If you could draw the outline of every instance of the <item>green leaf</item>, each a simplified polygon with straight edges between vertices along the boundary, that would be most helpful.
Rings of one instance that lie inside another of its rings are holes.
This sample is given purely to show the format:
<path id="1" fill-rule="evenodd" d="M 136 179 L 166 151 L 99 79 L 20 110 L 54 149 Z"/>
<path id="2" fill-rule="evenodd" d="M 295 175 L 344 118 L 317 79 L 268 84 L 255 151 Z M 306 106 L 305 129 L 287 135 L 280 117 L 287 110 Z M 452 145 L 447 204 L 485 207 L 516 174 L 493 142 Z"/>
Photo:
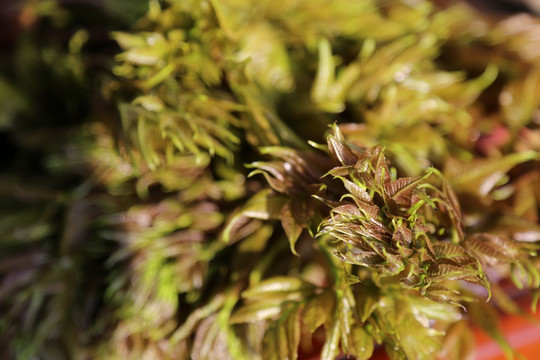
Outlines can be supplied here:
<path id="1" fill-rule="evenodd" d="M 281 213 L 281 222 L 283 229 L 284 229 L 289 241 L 291 252 L 296 255 L 298 255 L 295 248 L 295 245 L 303 230 L 303 224 L 298 222 L 295 217 L 292 211 L 292 205 L 290 201 L 287 204 L 283 206 Z"/>
<path id="2" fill-rule="evenodd" d="M 244 223 L 246 218 L 251 218 L 255 219 L 268 220 L 279 219 L 281 214 L 281 210 L 286 203 L 286 198 L 278 196 L 271 196 L 271 189 L 264 189 L 256 194 L 250 199 L 247 201 L 245 205 L 236 210 L 229 220 L 222 233 L 222 240 L 227 243 L 231 241 L 233 231 Z"/>
<path id="3" fill-rule="evenodd" d="M 352 338 L 352 351 L 355 356 L 357 360 L 367 360 L 371 358 L 374 348 L 374 341 L 367 331 L 361 327 L 355 326 L 352 330 L 351 338 Z"/>
<path id="4" fill-rule="evenodd" d="M 326 326 L 326 340 L 321 353 L 321 360 L 334 360 L 338 356 L 340 351 L 339 346 L 340 339 L 341 335 L 341 325 L 340 318 L 337 307 L 336 307 L 332 321 L 328 323 L 328 326 Z"/>
<path id="5" fill-rule="evenodd" d="M 405 309 L 401 310 L 402 313 L 400 315 L 400 309 L 396 309 L 398 316 L 396 324 L 396 331 L 399 343 L 398 345 L 406 355 L 406 359 L 432 360 L 441 349 L 441 335 L 442 333 L 421 323 L 417 320 L 412 312 L 405 312 Z M 413 336 L 410 334 L 416 334 Z"/>
<path id="6" fill-rule="evenodd" d="M 156 112 L 162 111 L 164 109 L 164 105 L 161 99 L 155 96 L 150 95 L 146 95 L 144 96 L 140 96 L 134 99 L 132 103 L 134 105 L 139 105 L 149 111 Z"/>
<path id="7" fill-rule="evenodd" d="M 313 294 L 315 290 L 315 286 L 307 282 L 295 277 L 277 276 L 262 281 L 255 286 L 246 290 L 242 294 L 243 297 L 252 301 L 280 301 L 301 300 L 308 296 Z"/>
<path id="8" fill-rule="evenodd" d="M 439 303 L 445 303 L 459 306 L 463 306 L 458 302 L 459 298 L 458 296 L 459 292 L 456 290 L 451 289 L 442 285 L 436 284 L 438 285 L 430 285 L 426 290 L 425 294 L 426 298 Z"/>
<path id="9" fill-rule="evenodd" d="M 286 330 L 287 334 L 288 359 L 292 360 L 296 360 L 298 356 L 298 348 L 300 341 L 300 311 L 297 306 L 293 306 L 288 315 L 284 321 L 284 326 Z"/>
<path id="10" fill-rule="evenodd" d="M 114 40 L 116 40 L 118 44 L 123 50 L 127 50 L 133 48 L 139 48 L 143 47 L 147 45 L 146 39 L 141 35 L 137 34 L 133 34 L 126 32 L 112 32 L 111 34 Z"/>
<path id="11" fill-rule="evenodd" d="M 411 297 L 406 300 L 409 304 L 410 310 L 414 315 L 416 319 L 421 319 L 420 321 L 425 324 L 429 321 L 439 321 L 443 323 L 452 323 L 461 319 L 462 315 L 459 308 L 451 304 L 437 302 L 424 297 Z M 436 285 L 432 287 L 441 290 L 446 288 L 444 286 Z M 455 294 L 459 292 L 447 289 L 446 290 Z"/>
<path id="12" fill-rule="evenodd" d="M 331 319 L 333 312 L 335 300 L 335 296 L 331 290 L 327 289 L 319 295 L 308 301 L 304 308 L 302 312 L 302 320 L 308 327 L 311 333 L 314 333 L 316 329 Z"/>
<path id="13" fill-rule="evenodd" d="M 284 326 L 274 325 L 269 328 L 265 333 L 263 340 L 262 353 L 262 360 L 277 360 L 288 359 L 288 346 L 287 331 Z"/>
<path id="14" fill-rule="evenodd" d="M 242 22 L 241 20 L 242 10 L 238 8 L 234 2 L 227 2 L 216 0 L 210 0 L 218 20 L 221 28 L 226 34 L 226 35 L 232 39 L 237 40 L 239 36 Z"/>
<path id="15" fill-rule="evenodd" d="M 370 286 L 361 288 L 362 292 L 356 299 L 356 306 L 358 314 L 362 323 L 366 322 L 375 310 L 379 301 L 378 289 Z"/>
<path id="16" fill-rule="evenodd" d="M 501 111 L 509 125 L 516 128 L 526 126 L 540 105 L 540 66 L 536 62 L 527 73 L 522 78 L 508 84 L 505 89 L 501 92 L 501 97 L 500 102 L 502 107 Z"/>
<path id="17" fill-rule="evenodd" d="M 343 99 L 336 99 L 337 96 L 335 86 L 335 65 L 330 44 L 330 42 L 326 39 L 320 39 L 318 46 L 319 61 L 316 76 L 311 89 L 311 97 L 314 103 L 318 105 L 323 110 L 334 113 L 338 113 L 344 110 L 344 106 Z"/>
<path id="18" fill-rule="evenodd" d="M 301 140 L 290 127 L 283 122 L 278 115 L 275 108 L 269 101 L 254 84 L 243 84 L 239 85 L 231 84 L 235 93 L 245 104 L 247 108 L 246 114 L 248 131 L 247 140 L 251 141 L 254 146 L 273 146 L 288 145 L 296 148 L 301 149 L 306 147 L 305 141 Z"/>
<path id="19" fill-rule="evenodd" d="M 526 151 L 518 153 L 510 154 L 498 159 L 492 159 L 478 160 L 471 163 L 462 164 L 452 163 L 447 164 L 446 176 L 449 178 L 452 184 L 458 192 L 462 192 L 469 193 L 481 196 L 486 196 L 499 182 L 508 171 L 513 167 L 521 163 L 539 158 L 539 154 L 534 151 Z"/>
<path id="20" fill-rule="evenodd" d="M 470 329 L 466 321 L 459 321 L 451 326 L 447 331 L 443 343 L 443 348 L 439 354 L 439 358 L 449 360 L 475 360 L 475 350 L 474 335 Z"/>
<path id="21" fill-rule="evenodd" d="M 290 91 L 294 84 L 294 79 L 291 72 L 290 60 L 283 41 L 274 27 L 264 22 L 260 22 L 246 28 L 240 44 L 240 48 L 236 55 L 239 62 L 247 62 L 245 69 L 245 73 L 251 78 L 264 87 L 281 91 Z"/>
<path id="22" fill-rule="evenodd" d="M 255 322 L 267 319 L 274 318 L 279 315 L 282 311 L 283 303 L 280 301 L 268 301 L 266 302 L 259 302 L 246 305 L 242 307 L 232 314 L 230 321 L 231 324 L 251 322 Z"/>
<path id="23" fill-rule="evenodd" d="M 538 302 L 540 299 L 540 289 L 536 289 L 532 290 L 531 309 L 532 312 L 535 313 L 537 312 L 537 306 Z"/>
<path id="24" fill-rule="evenodd" d="M 350 291 L 350 288 L 347 288 L 342 291 L 342 293 L 338 292 L 337 297 L 338 302 L 337 305 L 339 312 L 341 328 L 341 348 L 343 352 L 347 353 L 351 353 L 352 342 L 350 338 L 351 336 L 351 326 L 354 320 L 354 300 Z"/>
<path id="25" fill-rule="evenodd" d="M 145 47 L 147 48 L 133 48 L 127 51 L 121 55 L 126 61 L 136 65 L 156 65 L 160 61 L 161 61 L 164 54 L 165 49 L 161 48 Z"/>
<path id="26" fill-rule="evenodd" d="M 280 360 L 285 359 L 292 360 L 296 360 L 298 356 L 298 348 L 300 341 L 300 312 L 298 304 L 289 307 L 280 318 L 280 319 L 272 323 L 266 331 L 263 339 L 262 358 L 270 360 Z"/>
<path id="27" fill-rule="evenodd" d="M 384 347 L 386 353 L 390 359 L 391 360 L 408 360 L 407 356 L 404 352 L 398 345 L 392 344 L 392 342 L 386 342 Z M 420 357 L 415 357 L 418 358 Z"/>

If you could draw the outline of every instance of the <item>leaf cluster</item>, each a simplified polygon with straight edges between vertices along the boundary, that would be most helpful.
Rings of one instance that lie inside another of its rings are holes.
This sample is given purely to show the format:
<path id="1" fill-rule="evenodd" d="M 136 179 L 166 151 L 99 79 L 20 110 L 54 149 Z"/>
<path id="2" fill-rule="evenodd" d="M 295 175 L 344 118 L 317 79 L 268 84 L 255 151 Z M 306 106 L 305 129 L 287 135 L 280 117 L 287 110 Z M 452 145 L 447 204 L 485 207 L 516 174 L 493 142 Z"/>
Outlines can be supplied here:
<path id="1" fill-rule="evenodd" d="M 140 2 L 105 4 L 102 9 L 116 24 L 103 45 L 92 28 L 70 31 L 66 39 L 40 44 L 38 28 L 20 40 L 16 71 L 0 76 L 0 129 L 14 158 L 0 166 L 0 312 L 0 343 L 19 358 L 95 359 L 298 359 L 300 353 L 321 352 L 321 359 L 333 359 L 341 353 L 368 360 L 377 347 L 383 347 L 391 359 L 469 359 L 473 350 L 468 323 L 475 322 L 500 343 L 509 356 L 513 353 L 498 328 L 491 296 L 499 310 L 523 314 L 503 288 L 507 278 L 517 287 L 540 295 L 539 226 L 540 190 L 538 109 L 540 105 L 538 21 L 526 14 L 495 21 L 460 3 L 443 9 L 428 1 L 266 0 L 151 0 L 145 16 L 122 28 Z M 44 0 L 41 26 L 78 13 Z M 113 55 L 109 38 L 118 45 Z"/>

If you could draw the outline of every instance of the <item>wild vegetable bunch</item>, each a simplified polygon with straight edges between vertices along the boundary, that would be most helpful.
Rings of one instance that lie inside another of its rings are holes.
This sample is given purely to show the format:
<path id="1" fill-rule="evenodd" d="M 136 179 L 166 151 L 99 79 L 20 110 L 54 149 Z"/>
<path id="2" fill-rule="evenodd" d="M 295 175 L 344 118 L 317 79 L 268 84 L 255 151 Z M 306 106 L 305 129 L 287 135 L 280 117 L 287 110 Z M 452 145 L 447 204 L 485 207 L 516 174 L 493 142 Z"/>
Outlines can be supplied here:
<path id="1" fill-rule="evenodd" d="M 441 9 L 427 1 L 263 0 L 150 0 L 147 14 L 125 31 L 110 32 L 120 49 L 96 53 L 92 32 L 77 31 L 66 48 L 25 43 L 35 68 L 65 66 L 51 77 L 66 84 L 67 109 L 46 106 L 42 112 L 65 120 L 43 125 L 60 140 L 27 134 L 19 124 L 37 121 L 31 105 L 39 103 L 24 84 L 8 77 L 3 88 L 16 102 L 0 117 L 7 132 L 18 138 L 13 151 L 25 155 L 37 149 L 37 170 L 7 165 L 1 194 L 0 250 L 0 339 L 9 345 L 8 357 L 69 359 L 294 359 L 316 351 L 326 360 L 343 353 L 367 360 L 380 345 L 392 359 L 466 359 L 473 353 L 469 323 L 474 322 L 496 339 L 509 357 L 513 352 L 498 330 L 494 305 L 506 312 L 521 313 L 506 290 L 509 283 L 532 294 L 534 308 L 540 294 L 539 226 L 540 180 L 538 109 L 540 105 L 540 55 L 534 29 L 540 29 L 540 21 L 526 14 L 501 20 L 484 17 L 463 4 Z M 28 172 L 44 182 L 20 182 Z M 104 8 L 103 12 L 112 18 L 123 11 Z"/>

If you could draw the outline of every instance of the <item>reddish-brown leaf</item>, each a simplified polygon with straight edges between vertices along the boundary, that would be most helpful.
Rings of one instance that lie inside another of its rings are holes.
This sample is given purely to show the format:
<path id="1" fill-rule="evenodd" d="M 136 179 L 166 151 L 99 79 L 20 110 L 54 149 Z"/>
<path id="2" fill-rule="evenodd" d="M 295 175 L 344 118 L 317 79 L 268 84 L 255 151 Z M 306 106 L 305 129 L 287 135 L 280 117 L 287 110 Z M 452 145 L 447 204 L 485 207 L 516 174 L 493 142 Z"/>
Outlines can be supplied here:
<path id="1" fill-rule="evenodd" d="M 356 164 L 358 158 L 361 153 L 358 149 L 353 149 L 350 144 L 346 142 L 337 125 L 334 129 L 334 135 L 330 135 L 327 140 L 329 149 L 331 153 L 338 162 L 343 165 L 347 166 Z"/>
<path id="2" fill-rule="evenodd" d="M 390 172 L 381 146 L 377 146 L 372 148 L 372 152 L 373 154 L 371 160 L 373 168 L 375 172 L 375 180 L 376 184 L 378 184 L 382 186 L 387 183 L 391 181 Z"/>
<path id="3" fill-rule="evenodd" d="M 361 201 L 358 200 L 354 202 L 356 202 L 356 206 L 362 211 L 363 211 L 368 218 L 377 218 L 378 214 L 379 214 L 380 208 L 376 205 L 365 203 Z"/>
<path id="4" fill-rule="evenodd" d="M 348 192 L 352 194 L 357 200 L 367 203 L 371 203 L 372 200 L 368 192 L 358 185 L 351 181 L 346 179 L 342 179 L 343 183 Z"/>
<path id="5" fill-rule="evenodd" d="M 388 194 L 398 205 L 403 206 L 410 206 L 411 204 L 412 196 L 417 186 L 422 182 L 424 178 L 420 177 L 407 177 L 403 178 L 400 178 L 394 181 L 384 184 L 385 190 Z"/>
<path id="6" fill-rule="evenodd" d="M 404 244 L 408 246 L 412 241 L 413 237 L 413 234 L 411 230 L 406 227 L 402 225 L 395 230 L 393 236 L 392 234 L 392 239 L 395 243 Z"/>
<path id="7" fill-rule="evenodd" d="M 491 265 L 494 265 L 500 263 L 511 262 L 517 259 L 519 252 L 515 242 L 505 237 L 487 233 L 478 233 L 469 238 L 465 243 L 467 247 L 481 258 L 481 260 Z"/>

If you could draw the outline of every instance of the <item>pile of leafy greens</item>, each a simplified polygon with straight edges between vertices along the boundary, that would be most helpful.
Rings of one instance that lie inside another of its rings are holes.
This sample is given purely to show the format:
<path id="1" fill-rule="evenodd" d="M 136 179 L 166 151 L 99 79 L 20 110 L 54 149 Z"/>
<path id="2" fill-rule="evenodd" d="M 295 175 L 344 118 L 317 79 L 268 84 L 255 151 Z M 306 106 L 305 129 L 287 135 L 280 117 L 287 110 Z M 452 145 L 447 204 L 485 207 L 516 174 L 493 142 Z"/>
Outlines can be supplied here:
<path id="1" fill-rule="evenodd" d="M 332 360 L 342 353 L 368 360 L 376 347 L 383 347 L 391 359 L 470 359 L 474 351 L 469 324 L 475 323 L 495 339 L 510 358 L 514 353 L 497 326 L 497 310 L 520 315 L 526 314 L 513 300 L 514 295 L 531 294 L 534 309 L 540 294 L 540 154 L 540 20 L 524 13 L 507 17 L 485 16 L 460 3 L 443 9 L 426 0 L 155 0 L 114 2 L 115 6 L 88 2 L 27 1 L 20 11 L 21 29 L 0 57 L 0 136 L 4 141 L 0 180 L 0 341 L 2 359 L 296 359 L 303 354 L 320 353 L 321 360 Z"/>

